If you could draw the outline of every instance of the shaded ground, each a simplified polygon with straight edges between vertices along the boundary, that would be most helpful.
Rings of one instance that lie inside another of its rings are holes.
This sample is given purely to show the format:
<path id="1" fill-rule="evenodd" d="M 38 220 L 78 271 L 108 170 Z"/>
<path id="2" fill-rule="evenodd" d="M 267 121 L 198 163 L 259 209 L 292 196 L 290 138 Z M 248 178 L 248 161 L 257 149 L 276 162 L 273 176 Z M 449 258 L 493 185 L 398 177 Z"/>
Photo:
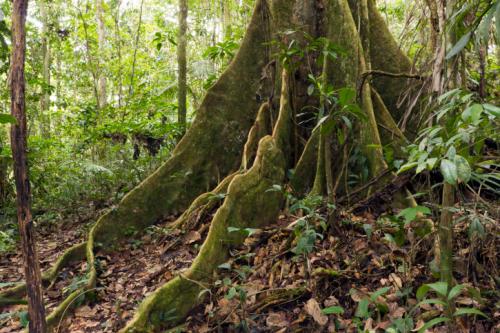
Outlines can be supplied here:
<path id="1" fill-rule="evenodd" d="M 397 246 L 387 235 L 394 235 L 399 231 L 378 222 L 371 214 L 366 213 L 362 216 L 342 215 L 335 222 L 337 226 L 324 233 L 319 225 L 310 224 L 319 233 L 309 253 L 296 254 L 297 242 L 300 237 L 296 221 L 300 216 L 281 216 L 275 225 L 263 230 L 252 230 L 244 245 L 234 250 L 230 261 L 221 266 L 213 283 L 205 293 L 206 301 L 194 310 L 180 331 L 199 332 L 231 332 L 249 329 L 253 332 L 356 332 L 362 329 L 375 329 L 382 332 L 399 318 L 404 318 L 416 304 L 415 291 L 421 284 L 434 281 L 428 264 L 433 258 L 431 237 L 416 242 L 411 227 L 404 230 L 404 245 Z M 168 230 L 168 220 L 161 224 L 150 228 L 143 235 L 135 236 L 118 251 L 110 254 L 96 253 L 99 276 L 95 301 L 80 307 L 61 322 L 59 332 L 116 332 L 130 319 L 135 308 L 145 296 L 187 268 L 195 257 L 208 229 L 203 223 L 198 230 L 184 234 L 177 230 Z M 465 294 L 458 298 L 458 306 L 475 306 L 489 316 L 489 320 L 465 316 L 459 323 L 458 332 L 494 332 L 500 329 L 500 313 L 497 288 L 499 243 L 497 225 L 487 225 L 485 238 L 470 240 L 468 223 L 461 222 L 456 225 L 457 239 L 455 252 L 457 256 L 455 276 L 459 283 L 465 283 L 482 291 L 482 303 Z M 82 240 L 84 225 L 80 224 L 53 232 L 42 231 L 40 250 L 45 268 L 67 247 Z M 49 310 L 55 307 L 64 295 L 76 289 L 85 277 L 86 264 L 76 264 L 63 270 L 54 284 L 46 292 L 46 303 Z M 1 281 L 16 281 L 20 279 L 21 260 L 18 255 L 10 254 L 0 260 Z M 19 315 L 6 315 L 25 310 L 24 306 L 11 306 L 1 310 L 0 333 L 17 332 L 22 331 Z M 442 313 L 442 306 L 426 305 L 415 310 L 413 317 L 417 326 Z M 368 305 L 368 319 L 357 312 L 360 302 L 382 288 L 387 291 Z M 342 308 L 344 313 L 325 315 L 320 310 L 331 307 Z"/>

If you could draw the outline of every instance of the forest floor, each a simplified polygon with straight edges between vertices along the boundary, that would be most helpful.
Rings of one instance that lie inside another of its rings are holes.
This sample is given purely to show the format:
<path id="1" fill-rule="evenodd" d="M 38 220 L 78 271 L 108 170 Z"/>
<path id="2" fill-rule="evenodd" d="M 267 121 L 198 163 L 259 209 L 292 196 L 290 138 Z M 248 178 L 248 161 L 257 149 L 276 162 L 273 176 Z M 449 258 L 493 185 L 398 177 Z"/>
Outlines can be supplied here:
<path id="1" fill-rule="evenodd" d="M 444 309 L 438 305 L 426 305 L 416 308 L 415 290 L 423 284 L 435 281 L 429 268 L 433 246 L 430 236 L 415 242 L 411 228 L 402 229 L 405 241 L 399 246 L 389 239 L 398 231 L 377 223 L 377 219 L 368 212 L 360 216 L 341 214 L 334 229 L 314 234 L 314 246 L 304 253 L 296 254 L 293 250 L 297 245 L 297 220 L 300 216 L 281 215 L 275 225 L 261 230 L 253 230 L 243 245 L 233 250 L 229 261 L 220 266 L 213 285 L 207 287 L 204 302 L 194 309 L 179 331 L 196 332 L 223 332 L 244 331 L 247 327 L 253 332 L 356 332 L 360 329 L 383 331 L 399 319 L 411 316 L 417 328 L 431 318 L 439 316 Z M 134 310 L 143 298 L 160 286 L 189 267 L 208 232 L 208 221 L 197 229 L 186 233 L 168 228 L 171 219 L 147 229 L 145 233 L 132 237 L 117 252 L 96 254 L 99 275 L 95 299 L 80 306 L 59 323 L 57 332 L 117 332 L 132 317 Z M 454 275 L 459 283 L 463 283 L 482 291 L 482 303 L 467 295 L 457 298 L 457 306 L 480 308 L 490 319 L 463 317 L 457 321 L 458 332 L 498 332 L 500 328 L 500 310 L 495 278 L 498 277 L 500 246 L 497 230 L 487 230 L 485 238 L 471 241 L 468 235 L 468 226 L 464 221 L 455 225 L 456 238 L 455 247 L 456 265 Z M 90 218 L 83 218 L 80 222 L 42 225 L 39 231 L 38 243 L 42 268 L 47 269 L 64 249 L 83 240 L 90 223 Z M 62 271 L 55 282 L 45 292 L 48 313 L 68 294 L 85 282 L 85 263 L 76 263 Z M 22 264 L 21 251 L 17 249 L 0 259 L 0 279 L 4 287 L 22 279 Z M 21 332 L 26 309 L 22 304 L 0 308 L 0 333 Z M 361 303 L 369 303 L 364 311 L 361 307 Z M 325 314 L 325 308 L 334 313 Z M 445 332 L 438 328 L 433 332 Z"/>

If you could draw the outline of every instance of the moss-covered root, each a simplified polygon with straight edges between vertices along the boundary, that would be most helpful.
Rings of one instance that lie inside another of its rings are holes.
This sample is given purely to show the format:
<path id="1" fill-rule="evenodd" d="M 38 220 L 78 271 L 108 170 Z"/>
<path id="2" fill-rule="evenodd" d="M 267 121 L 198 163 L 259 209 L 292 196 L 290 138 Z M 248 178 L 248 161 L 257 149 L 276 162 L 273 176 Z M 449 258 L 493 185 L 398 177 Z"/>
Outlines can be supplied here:
<path id="1" fill-rule="evenodd" d="M 173 223 L 172 228 L 179 228 L 185 231 L 193 228 L 205 217 L 217 207 L 224 196 L 230 183 L 235 176 L 247 170 L 252 165 L 256 155 L 259 141 L 265 136 L 271 133 L 270 107 L 269 102 L 264 102 L 260 108 L 254 124 L 250 130 L 245 146 L 240 170 L 226 177 L 214 190 L 205 193 L 196 198 L 187 210 Z"/>
<path id="2" fill-rule="evenodd" d="M 190 206 L 171 226 L 174 229 L 181 229 L 186 232 L 196 227 L 200 221 L 216 208 L 224 197 L 230 183 L 236 175 L 242 173 L 239 171 L 227 176 L 214 190 L 205 193 L 196 198 Z"/>
<path id="3" fill-rule="evenodd" d="M 85 254 L 86 243 L 81 243 L 71 247 L 64 252 L 50 269 L 42 274 L 42 281 L 44 285 L 48 285 L 55 281 L 59 272 L 64 268 L 68 266 L 71 262 L 84 260 Z M 19 284 L 14 287 L 7 289 L 0 293 L 0 299 L 7 301 L 12 298 L 16 298 L 19 302 L 23 301 L 18 299 L 23 297 L 26 292 L 26 285 L 23 281 L 23 283 Z"/>
<path id="4" fill-rule="evenodd" d="M 258 146 L 260 139 L 267 135 L 269 135 L 271 131 L 270 106 L 269 102 L 264 102 L 259 110 L 256 120 L 254 124 L 250 130 L 246 143 L 244 147 L 242 161 L 242 169 L 247 170 L 252 164 L 257 152 Z"/>
<path id="5" fill-rule="evenodd" d="M 70 310 L 78 305 L 78 300 L 81 300 L 92 294 L 95 289 L 97 278 L 97 274 L 95 266 L 94 247 L 96 227 L 95 225 L 90 231 L 88 240 L 84 247 L 84 251 L 87 261 L 87 266 L 86 281 L 85 285 L 74 291 L 68 296 L 57 306 L 47 318 L 47 324 L 49 331 L 57 331 L 62 319 Z M 83 252 L 83 248 L 79 250 Z"/>
<path id="6" fill-rule="evenodd" d="M 138 332 L 152 332 L 174 325 L 185 318 L 194 305 L 198 303 L 203 290 L 208 289 L 215 269 L 226 260 L 230 247 L 243 241 L 243 235 L 238 232 L 229 232 L 228 227 L 245 228 L 258 228 L 274 221 L 279 213 L 283 197 L 281 193 L 274 191 L 267 191 L 275 184 L 282 184 L 285 178 L 286 162 L 284 151 L 286 151 L 291 127 L 291 114 L 288 102 L 288 87 L 285 75 L 279 116 L 272 136 L 267 136 L 260 140 L 255 161 L 252 167 L 245 173 L 235 176 L 228 188 L 228 193 L 223 204 L 217 211 L 212 221 L 207 238 L 202 246 L 198 255 L 189 269 L 157 290 L 143 302 L 132 320 L 121 332 L 125 333 Z"/>

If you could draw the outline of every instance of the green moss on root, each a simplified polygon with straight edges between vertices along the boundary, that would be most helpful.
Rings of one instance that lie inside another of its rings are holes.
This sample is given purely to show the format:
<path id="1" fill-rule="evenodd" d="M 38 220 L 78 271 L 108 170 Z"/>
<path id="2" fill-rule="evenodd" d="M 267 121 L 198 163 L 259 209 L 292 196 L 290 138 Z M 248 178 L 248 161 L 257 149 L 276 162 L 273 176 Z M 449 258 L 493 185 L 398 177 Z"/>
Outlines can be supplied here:
<path id="1" fill-rule="evenodd" d="M 127 333 L 138 332 L 150 332 L 174 325 L 186 317 L 189 312 L 200 300 L 200 292 L 207 288 L 212 279 L 214 270 L 222 263 L 227 260 L 229 249 L 233 246 L 242 242 L 244 238 L 241 233 L 228 231 L 228 227 L 243 228 L 257 228 L 262 227 L 274 221 L 278 216 L 283 198 L 280 192 L 268 191 L 274 184 L 282 184 L 285 178 L 286 160 L 283 151 L 287 149 L 291 125 L 291 112 L 288 102 L 288 87 L 285 75 L 283 87 L 279 116 L 272 136 L 266 136 L 260 140 L 255 161 L 252 167 L 245 173 L 235 176 L 229 185 L 228 192 L 223 204 L 217 211 L 212 221 L 207 238 L 203 244 L 198 255 L 189 269 L 157 290 L 142 303 L 133 319 L 122 331 Z"/>

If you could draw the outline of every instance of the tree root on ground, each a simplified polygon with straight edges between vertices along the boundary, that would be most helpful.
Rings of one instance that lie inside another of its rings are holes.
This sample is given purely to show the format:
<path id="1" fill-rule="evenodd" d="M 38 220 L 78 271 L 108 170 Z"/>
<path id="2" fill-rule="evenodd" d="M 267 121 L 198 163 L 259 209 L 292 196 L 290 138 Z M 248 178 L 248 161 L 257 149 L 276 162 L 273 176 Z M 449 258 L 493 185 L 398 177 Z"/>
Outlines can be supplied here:
<path id="1" fill-rule="evenodd" d="M 183 319 L 196 304 L 200 302 L 205 290 L 209 290 L 213 272 L 227 259 L 229 250 L 233 246 L 242 242 L 244 238 L 243 233 L 229 232 L 228 228 L 255 228 L 262 227 L 276 219 L 279 213 L 283 198 L 281 192 L 269 191 L 274 184 L 282 184 L 285 178 L 286 161 L 283 151 L 286 147 L 291 126 L 291 114 L 288 103 L 288 92 L 287 77 L 284 73 L 282 93 L 279 117 L 272 136 L 267 136 L 260 140 L 255 161 L 252 167 L 245 173 L 235 176 L 229 184 L 228 192 L 223 204 L 217 211 L 211 223 L 208 235 L 191 267 L 184 273 L 170 281 L 144 300 L 132 320 L 121 332 L 148 332 L 171 326 Z"/>
<path id="2" fill-rule="evenodd" d="M 84 260 L 85 256 L 85 252 L 86 244 L 85 242 L 73 246 L 65 251 L 57 260 L 53 266 L 47 271 L 42 274 L 42 281 L 44 285 L 49 285 L 54 282 L 57 277 L 59 272 L 64 268 L 68 266 L 71 262 Z M 23 282 L 13 287 L 0 292 L 0 299 L 3 299 L 5 303 L 10 302 L 13 304 L 23 304 L 26 302 L 23 300 L 17 300 L 22 303 L 12 303 L 15 300 L 8 300 L 11 299 L 23 297 L 26 293 L 26 284 Z M 1 301 L 0 305 L 2 305 Z"/>

